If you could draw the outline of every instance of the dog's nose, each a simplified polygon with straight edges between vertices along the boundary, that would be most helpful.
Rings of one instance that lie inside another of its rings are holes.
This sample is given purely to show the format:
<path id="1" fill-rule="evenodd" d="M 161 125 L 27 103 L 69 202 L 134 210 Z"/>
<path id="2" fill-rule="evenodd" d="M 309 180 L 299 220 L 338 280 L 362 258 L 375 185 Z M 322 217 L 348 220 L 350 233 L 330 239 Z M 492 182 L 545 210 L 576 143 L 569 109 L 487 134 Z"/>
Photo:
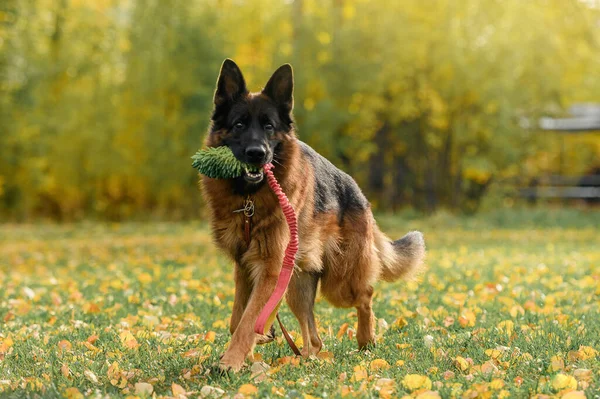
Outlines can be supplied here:
<path id="1" fill-rule="evenodd" d="M 266 149 L 263 145 L 259 145 L 257 146 L 253 146 L 247 147 L 245 153 L 249 163 L 261 163 L 264 161 L 266 154 Z"/>

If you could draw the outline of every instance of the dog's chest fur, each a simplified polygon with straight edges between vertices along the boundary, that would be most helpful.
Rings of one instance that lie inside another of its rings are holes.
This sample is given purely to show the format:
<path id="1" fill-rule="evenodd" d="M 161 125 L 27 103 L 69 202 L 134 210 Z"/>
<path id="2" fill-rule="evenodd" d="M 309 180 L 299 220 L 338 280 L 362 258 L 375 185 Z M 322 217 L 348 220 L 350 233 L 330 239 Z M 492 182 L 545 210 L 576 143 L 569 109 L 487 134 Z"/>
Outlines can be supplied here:
<path id="1" fill-rule="evenodd" d="M 204 195 L 208 203 L 212 230 L 215 242 L 222 249 L 235 261 L 241 265 L 253 265 L 282 254 L 289 239 L 289 230 L 277 199 L 265 181 L 259 190 L 249 196 L 236 193 L 232 182 L 228 180 L 211 179 L 203 176 L 201 182 Z M 275 165 L 274 174 L 293 207 L 298 213 L 305 212 L 307 183 L 305 178 L 300 178 L 299 162 L 300 152 L 295 148 L 295 143 L 288 143 L 283 159 L 288 161 L 283 165 Z M 254 214 L 251 218 L 250 243 L 245 242 L 245 221 L 246 217 L 243 212 L 235 212 L 243 208 L 247 197 L 254 202 Z M 301 218 L 298 214 L 300 223 Z"/>

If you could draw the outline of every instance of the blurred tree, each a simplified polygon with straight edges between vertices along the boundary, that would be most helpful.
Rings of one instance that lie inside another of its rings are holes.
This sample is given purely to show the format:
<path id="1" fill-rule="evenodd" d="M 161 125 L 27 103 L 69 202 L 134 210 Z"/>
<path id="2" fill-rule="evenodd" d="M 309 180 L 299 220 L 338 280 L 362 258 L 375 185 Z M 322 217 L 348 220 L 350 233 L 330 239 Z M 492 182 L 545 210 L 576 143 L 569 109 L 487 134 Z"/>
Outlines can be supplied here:
<path id="1" fill-rule="evenodd" d="M 599 101 L 599 9 L 579 0 L 494 0 L 377 2 L 362 0 L 303 0 L 287 1 L 177 0 L 167 3 L 156 0 L 3 0 L 0 9 L 0 214 L 19 220 L 40 215 L 64 220 L 91 216 L 120 219 L 147 214 L 171 218 L 198 216 L 201 204 L 189 158 L 200 145 L 207 125 L 217 71 L 225 56 L 237 60 L 253 90 L 259 90 L 276 66 L 289 61 L 295 68 L 295 113 L 300 137 L 355 177 L 379 209 L 394 209 L 407 205 L 428 211 L 441 207 L 475 211 L 492 179 L 531 175 L 555 169 L 557 149 L 565 145 L 567 167 L 573 174 L 582 173 L 600 158 L 600 145 L 596 134 L 570 140 L 551 138 L 519 125 L 522 116 L 534 119 L 543 114 L 557 114 L 574 102 Z"/>

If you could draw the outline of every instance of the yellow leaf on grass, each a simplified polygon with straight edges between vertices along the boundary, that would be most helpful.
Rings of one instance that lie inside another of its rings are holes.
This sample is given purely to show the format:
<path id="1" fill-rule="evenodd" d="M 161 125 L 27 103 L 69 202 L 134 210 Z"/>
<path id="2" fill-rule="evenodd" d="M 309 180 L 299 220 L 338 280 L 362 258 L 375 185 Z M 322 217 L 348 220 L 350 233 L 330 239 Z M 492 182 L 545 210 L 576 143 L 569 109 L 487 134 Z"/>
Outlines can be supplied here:
<path id="1" fill-rule="evenodd" d="M 317 354 L 317 358 L 323 360 L 330 362 L 333 362 L 334 358 L 334 354 L 332 352 L 326 351 L 322 351 Z"/>
<path id="2" fill-rule="evenodd" d="M 183 396 L 185 396 L 187 393 L 185 389 L 180 385 L 175 383 L 172 383 L 171 389 L 174 397 Z"/>
<path id="3" fill-rule="evenodd" d="M 244 384 L 238 389 L 238 393 L 242 394 L 243 395 L 253 395 L 257 393 L 258 392 L 258 388 L 255 385 L 246 383 L 248 384 Z"/>
<path id="4" fill-rule="evenodd" d="M 84 372 L 84 376 L 91 382 L 94 384 L 98 384 L 98 379 L 96 375 L 91 371 L 89 370 L 85 370 Z"/>
<path id="5" fill-rule="evenodd" d="M 379 397 L 386 399 L 387 398 L 391 398 L 394 392 L 395 388 L 395 382 L 393 379 L 383 378 L 378 380 L 377 380 L 375 384 L 375 390 L 379 392 Z"/>
<path id="6" fill-rule="evenodd" d="M 404 327 L 408 324 L 407 320 L 403 317 L 399 317 L 393 322 L 393 326 L 394 326 L 400 329 Z"/>
<path id="7" fill-rule="evenodd" d="M 423 388 L 427 389 L 431 389 L 432 385 L 431 381 L 428 377 L 424 375 L 414 374 L 408 374 L 403 378 L 402 383 L 404 387 L 412 391 Z"/>
<path id="8" fill-rule="evenodd" d="M 341 396 L 344 397 L 345 397 L 351 393 L 352 393 L 352 388 L 346 385 L 343 385 L 341 388 Z"/>
<path id="9" fill-rule="evenodd" d="M 82 306 L 82 310 L 86 313 L 90 313 L 92 314 L 99 313 L 101 310 L 100 306 L 97 304 L 92 302 L 88 302 L 90 303 L 87 303 Z"/>
<path id="10" fill-rule="evenodd" d="M 551 358 L 551 363 L 548 369 L 549 372 L 556 372 L 564 369 L 565 365 L 564 361 L 560 356 L 556 355 Z"/>
<path id="11" fill-rule="evenodd" d="M 498 359 L 502 356 L 502 352 L 500 350 L 496 349 L 487 349 L 486 351 L 485 349 L 485 354 L 493 359 Z"/>
<path id="12" fill-rule="evenodd" d="M 588 369 L 575 369 L 573 373 L 574 377 L 579 381 L 583 381 L 590 382 L 592 378 L 592 370 Z"/>
<path id="13" fill-rule="evenodd" d="M 8 352 L 9 348 L 11 348 L 12 347 L 14 343 L 11 337 L 7 337 L 0 342 L 0 354 L 3 354 Z"/>
<path id="14" fill-rule="evenodd" d="M 562 396 L 561 395 L 561 399 L 584 399 L 586 398 L 586 394 L 582 391 L 571 391 L 569 392 L 568 392 Z"/>
<path id="15" fill-rule="evenodd" d="M 523 316 L 525 312 L 525 311 L 522 306 L 516 305 L 512 307 L 511 308 L 509 312 L 511 316 L 511 317 L 515 318 L 519 315 Z"/>
<path id="16" fill-rule="evenodd" d="M 589 346 L 580 346 L 579 351 L 579 359 L 584 360 L 591 359 L 589 358 L 594 358 L 598 355 L 598 351 L 593 348 Z"/>
<path id="17" fill-rule="evenodd" d="M 490 360 L 485 362 L 481 365 L 481 372 L 484 374 L 492 374 L 498 371 L 498 367 L 495 365 L 493 361 Z"/>
<path id="18" fill-rule="evenodd" d="M 348 329 L 349 325 L 348 323 L 344 323 L 340 328 L 336 335 L 337 339 L 340 340 L 341 340 L 343 336 L 344 336 Z"/>
<path id="19" fill-rule="evenodd" d="M 144 284 L 146 284 L 152 282 L 152 276 L 149 274 L 145 272 L 141 273 L 137 276 L 139 281 Z"/>
<path id="20" fill-rule="evenodd" d="M 509 398 L 511 395 L 509 391 L 503 389 L 499 391 L 497 397 L 498 399 L 502 399 Z"/>
<path id="21" fill-rule="evenodd" d="M 416 396 L 416 399 L 441 399 L 441 397 L 439 393 L 435 391 L 431 391 L 429 390 L 424 392 L 423 392 Z"/>
<path id="22" fill-rule="evenodd" d="M 358 365 L 354 367 L 354 371 L 352 379 L 355 381 L 360 381 L 366 379 L 368 376 L 366 369 L 362 366 Z"/>
<path id="23" fill-rule="evenodd" d="M 82 393 L 75 387 L 70 387 L 72 388 L 67 388 L 65 391 L 65 397 L 68 399 L 83 399 L 84 397 Z"/>
<path id="24" fill-rule="evenodd" d="M 95 335 L 92 335 L 87 338 L 87 342 L 91 344 L 94 344 L 99 338 L 99 336 L 94 334 Z"/>
<path id="25" fill-rule="evenodd" d="M 387 369 L 391 366 L 389 364 L 386 360 L 382 359 L 376 359 L 372 361 L 371 362 L 369 367 L 371 371 L 373 371 Z"/>
<path id="26" fill-rule="evenodd" d="M 474 312 L 470 310 L 466 310 L 459 316 L 458 320 L 460 325 L 464 328 L 469 327 L 473 327 L 475 324 L 476 320 L 476 316 Z"/>
<path id="27" fill-rule="evenodd" d="M 151 395 L 153 392 L 153 385 L 145 382 L 139 382 L 134 385 L 135 393 L 137 395 Z"/>
<path id="28" fill-rule="evenodd" d="M 458 356 L 455 358 L 454 365 L 461 371 L 467 371 L 469 368 L 469 362 L 464 358 L 460 356 Z"/>
<path id="29" fill-rule="evenodd" d="M 204 339 L 209 342 L 214 342 L 216 337 L 216 332 L 212 331 L 210 331 L 205 334 Z"/>
<path id="30" fill-rule="evenodd" d="M 65 340 L 61 340 L 57 345 L 59 349 L 61 352 L 66 351 L 71 351 L 72 347 L 72 345 L 69 341 Z"/>
<path id="31" fill-rule="evenodd" d="M 576 379 L 572 376 L 563 374 L 557 374 L 552 381 L 552 387 L 557 391 L 564 389 L 577 389 L 577 383 Z"/>
<path id="32" fill-rule="evenodd" d="M 497 327 L 501 332 L 505 333 L 510 336 L 514 330 L 514 324 L 515 323 L 510 320 L 506 320 L 499 323 L 498 323 Z"/>
<path id="33" fill-rule="evenodd" d="M 497 379 L 493 379 L 490 384 L 490 387 L 495 390 L 498 390 L 503 388 L 505 384 L 505 382 L 501 379 L 495 378 Z"/>
<path id="34" fill-rule="evenodd" d="M 124 331 L 120 333 L 120 339 L 122 343 L 126 348 L 133 349 L 137 348 L 139 345 L 136 339 L 131 333 L 130 331 Z"/>
<path id="35" fill-rule="evenodd" d="M 61 367 L 61 373 L 65 378 L 69 378 L 70 374 L 70 370 L 68 366 L 65 364 L 64 363 Z"/>

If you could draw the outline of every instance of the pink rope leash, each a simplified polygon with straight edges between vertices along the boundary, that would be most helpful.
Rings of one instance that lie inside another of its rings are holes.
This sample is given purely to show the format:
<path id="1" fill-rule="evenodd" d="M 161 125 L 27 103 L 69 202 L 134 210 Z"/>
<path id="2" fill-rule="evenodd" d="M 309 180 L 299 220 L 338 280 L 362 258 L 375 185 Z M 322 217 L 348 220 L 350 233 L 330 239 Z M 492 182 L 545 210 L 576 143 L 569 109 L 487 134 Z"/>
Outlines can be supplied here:
<path id="1" fill-rule="evenodd" d="M 286 248 L 281 271 L 274 291 L 259 315 L 255 325 L 255 332 L 259 334 L 264 334 L 267 325 L 272 317 L 273 313 L 278 306 L 289 284 L 294 267 L 296 254 L 298 250 L 298 236 L 296 215 L 287 197 L 281 188 L 272 171 L 273 165 L 269 163 L 262 167 L 267 177 L 268 183 L 278 200 L 283 212 L 290 230 L 290 240 Z"/>

